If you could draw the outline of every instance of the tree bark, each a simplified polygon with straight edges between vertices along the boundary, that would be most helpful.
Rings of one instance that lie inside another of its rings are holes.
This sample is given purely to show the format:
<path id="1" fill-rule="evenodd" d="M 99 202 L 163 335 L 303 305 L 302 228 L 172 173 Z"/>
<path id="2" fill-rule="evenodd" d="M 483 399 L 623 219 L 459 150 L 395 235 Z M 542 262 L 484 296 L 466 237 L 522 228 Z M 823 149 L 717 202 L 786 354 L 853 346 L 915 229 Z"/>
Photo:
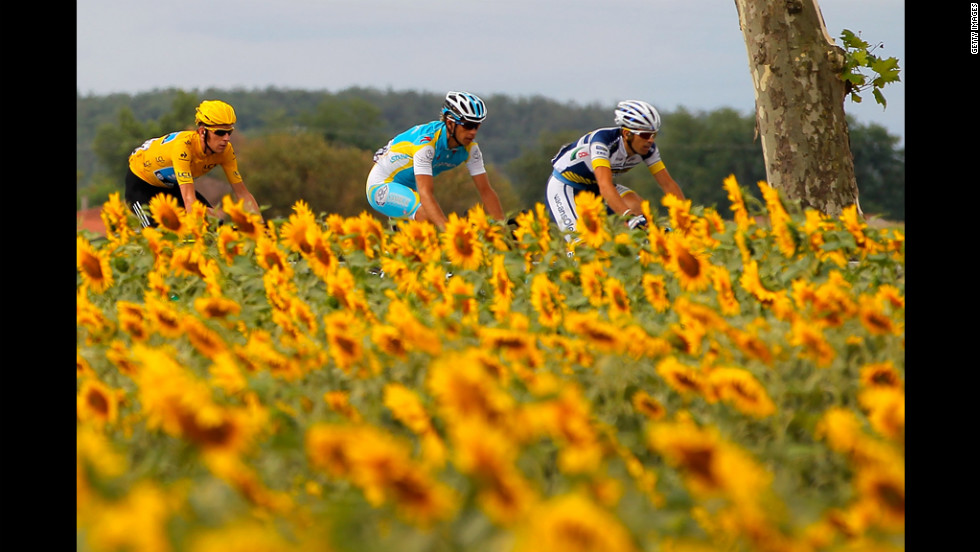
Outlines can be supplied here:
<path id="1" fill-rule="evenodd" d="M 844 64 L 844 50 L 828 35 L 817 0 L 735 0 L 754 84 L 757 132 L 761 139 L 769 185 L 779 189 L 788 200 L 800 202 L 802 208 L 812 208 L 834 217 L 839 216 L 845 207 L 858 203 L 858 193 L 847 125 L 844 111 L 845 83 L 840 77 Z"/>

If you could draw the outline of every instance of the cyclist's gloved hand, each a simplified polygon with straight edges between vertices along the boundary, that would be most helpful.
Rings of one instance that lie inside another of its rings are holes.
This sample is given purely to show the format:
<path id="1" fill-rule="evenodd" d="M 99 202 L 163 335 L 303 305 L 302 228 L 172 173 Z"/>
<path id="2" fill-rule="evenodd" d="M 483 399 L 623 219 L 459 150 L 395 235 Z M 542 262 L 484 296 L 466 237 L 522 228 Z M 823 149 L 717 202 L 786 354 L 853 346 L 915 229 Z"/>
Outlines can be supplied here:
<path id="1" fill-rule="evenodd" d="M 630 218 L 628 222 L 628 225 L 631 230 L 638 228 L 645 229 L 647 226 L 647 220 L 644 215 L 637 215 L 637 216 Z"/>

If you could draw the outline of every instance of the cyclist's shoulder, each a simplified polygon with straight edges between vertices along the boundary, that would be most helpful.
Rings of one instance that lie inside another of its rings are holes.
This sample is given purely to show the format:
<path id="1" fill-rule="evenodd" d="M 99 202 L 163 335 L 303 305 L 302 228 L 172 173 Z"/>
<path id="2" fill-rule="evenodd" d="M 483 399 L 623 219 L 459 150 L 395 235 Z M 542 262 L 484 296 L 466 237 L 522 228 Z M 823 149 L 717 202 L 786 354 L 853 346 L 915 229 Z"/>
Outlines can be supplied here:
<path id="1" fill-rule="evenodd" d="M 443 124 L 441 121 L 433 121 L 428 123 L 418 124 L 402 132 L 395 137 L 394 142 L 400 142 L 405 141 L 412 142 L 416 144 L 425 144 L 433 141 L 436 137 Z"/>
<path id="2" fill-rule="evenodd" d="M 621 135 L 618 127 L 605 127 L 594 130 L 586 135 L 584 138 L 590 143 L 602 143 L 607 145 L 611 145 L 621 138 Z"/>

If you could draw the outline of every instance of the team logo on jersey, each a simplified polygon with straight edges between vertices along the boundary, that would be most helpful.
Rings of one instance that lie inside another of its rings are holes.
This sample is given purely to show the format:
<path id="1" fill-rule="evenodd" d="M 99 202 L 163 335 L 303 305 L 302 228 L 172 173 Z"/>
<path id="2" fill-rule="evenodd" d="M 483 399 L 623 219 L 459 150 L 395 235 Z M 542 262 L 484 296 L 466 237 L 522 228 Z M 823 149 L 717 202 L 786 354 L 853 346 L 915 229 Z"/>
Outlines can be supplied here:
<path id="1" fill-rule="evenodd" d="M 427 161 L 431 162 L 435 156 L 435 152 L 433 148 L 426 148 L 423 150 L 423 154 L 422 158 Z"/>
<path id="2" fill-rule="evenodd" d="M 388 185 L 383 185 L 376 188 L 373 193 L 373 198 L 375 203 L 379 206 L 384 206 L 388 195 Z"/>
<path id="3" fill-rule="evenodd" d="M 574 161 L 581 158 L 588 156 L 588 151 L 586 147 L 582 146 L 571 151 L 570 160 Z"/>
<path id="4" fill-rule="evenodd" d="M 609 151 L 606 145 L 602 144 L 597 144 L 596 147 L 596 153 L 607 157 L 609 156 Z"/>
<path id="5" fill-rule="evenodd" d="M 422 136 L 420 139 L 420 143 L 426 143 L 430 142 L 433 138 L 432 136 Z"/>
<path id="6" fill-rule="evenodd" d="M 401 153 L 397 153 L 389 156 L 389 162 L 396 163 L 404 161 L 410 158 L 407 154 Z"/>
<path id="7" fill-rule="evenodd" d="M 181 158 L 182 159 L 186 159 L 188 156 L 186 152 L 182 152 L 180 156 Z"/>

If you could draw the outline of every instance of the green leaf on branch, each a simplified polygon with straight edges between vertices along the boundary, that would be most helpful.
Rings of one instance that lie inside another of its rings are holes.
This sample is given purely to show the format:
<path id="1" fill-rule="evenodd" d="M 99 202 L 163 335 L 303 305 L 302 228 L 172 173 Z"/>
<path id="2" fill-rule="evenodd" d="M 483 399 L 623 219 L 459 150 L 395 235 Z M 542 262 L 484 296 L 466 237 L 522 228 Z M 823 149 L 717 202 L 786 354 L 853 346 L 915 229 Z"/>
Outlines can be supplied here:
<path id="1" fill-rule="evenodd" d="M 886 84 L 899 81 L 900 68 L 898 64 L 898 59 L 894 57 L 881 58 L 872 53 L 877 46 L 869 48 L 869 44 L 851 31 L 844 29 L 840 37 L 845 51 L 845 61 L 839 77 L 849 85 L 846 91 L 854 103 L 861 103 L 861 92 L 870 88 L 877 102 L 886 107 L 886 102 L 881 90 Z M 869 84 L 869 75 L 865 74 L 866 69 L 873 72 Z"/>

